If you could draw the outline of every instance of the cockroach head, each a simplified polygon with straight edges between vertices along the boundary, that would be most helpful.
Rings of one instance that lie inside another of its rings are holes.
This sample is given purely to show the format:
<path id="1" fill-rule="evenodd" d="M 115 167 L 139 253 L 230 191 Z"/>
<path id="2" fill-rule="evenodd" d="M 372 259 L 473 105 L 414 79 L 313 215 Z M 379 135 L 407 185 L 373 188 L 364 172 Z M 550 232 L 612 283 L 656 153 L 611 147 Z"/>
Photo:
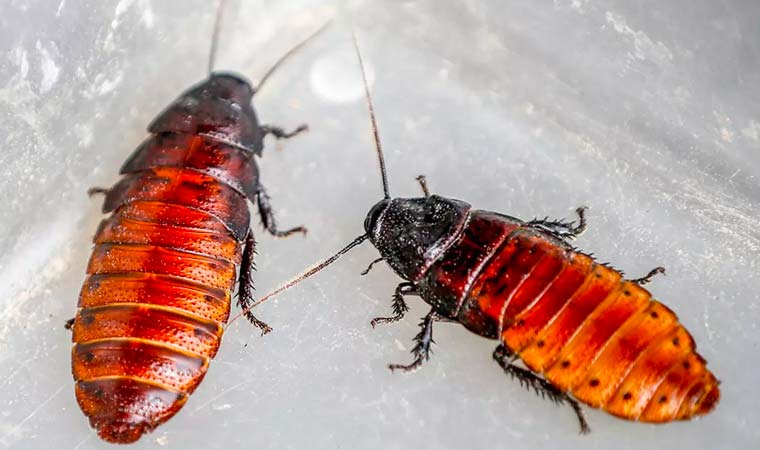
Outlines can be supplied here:
<path id="1" fill-rule="evenodd" d="M 254 153 L 260 156 L 263 148 L 263 134 L 251 102 L 254 91 L 249 83 L 243 78 L 235 74 L 213 72 L 205 79 L 185 91 L 154 119 L 149 128 L 150 133 L 185 133 L 200 134 Z"/>
<path id="2" fill-rule="evenodd" d="M 373 206 L 366 217 L 364 226 L 371 242 L 378 250 L 383 258 L 399 276 L 414 282 L 419 280 L 439 255 L 459 233 L 467 217 L 470 205 L 461 201 L 433 195 L 428 197 L 407 199 L 399 198 L 382 200 Z"/>
<path id="3" fill-rule="evenodd" d="M 210 74 L 208 80 L 200 86 L 208 96 L 229 100 L 240 105 L 249 105 L 255 92 L 250 83 L 239 75 L 227 72 L 215 72 Z"/>

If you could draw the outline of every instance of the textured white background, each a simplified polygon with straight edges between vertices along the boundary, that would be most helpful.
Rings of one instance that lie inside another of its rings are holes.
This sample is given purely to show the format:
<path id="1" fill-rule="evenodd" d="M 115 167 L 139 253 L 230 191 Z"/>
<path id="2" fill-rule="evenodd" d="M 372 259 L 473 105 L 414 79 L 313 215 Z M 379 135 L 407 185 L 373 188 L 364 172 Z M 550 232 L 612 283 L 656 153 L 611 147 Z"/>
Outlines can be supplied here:
<path id="1" fill-rule="evenodd" d="M 679 314 L 722 383 L 723 399 L 715 412 L 701 421 L 657 426 L 623 422 L 598 411 L 588 411 L 593 434 L 579 437 L 573 412 L 542 400 L 505 377 L 490 357 L 494 344 L 451 324 L 437 326 L 434 358 L 414 375 L 390 374 L 387 362 L 409 362 L 410 340 L 426 307 L 416 300 L 405 322 L 372 330 L 368 320 L 387 313 L 397 278 L 384 266 L 361 278 L 358 273 L 377 254 L 367 244 L 316 278 L 256 310 L 276 331 L 263 338 L 242 320 L 231 326 L 207 377 L 179 415 L 133 448 L 201 449 L 470 448 L 550 449 L 759 448 L 760 315 L 758 265 L 760 208 L 760 4 L 751 0 L 643 2 L 578 0 L 358 1 L 345 4 L 303 0 L 286 2 L 231 0 L 226 10 L 218 67 L 239 71 L 255 80 L 278 56 L 333 15 L 338 20 L 330 30 L 289 62 L 254 100 L 262 121 L 290 127 L 308 121 L 312 132 L 282 145 L 270 141 L 260 165 L 282 226 L 307 224 L 310 236 L 277 241 L 259 232 L 257 291 L 263 293 L 361 233 L 364 216 L 381 191 L 347 23 L 355 23 L 374 80 L 373 89 L 394 195 L 418 196 L 414 175 L 426 173 L 433 191 L 515 216 L 569 216 L 577 205 L 589 205 L 590 228 L 578 244 L 636 277 L 658 264 L 669 269 L 650 289 Z M 99 201 L 85 196 L 86 187 L 114 183 L 119 165 L 144 137 L 146 123 L 184 88 L 203 78 L 214 11 L 212 2 L 201 0 L 2 0 L 0 10 L 0 296 L 0 448 L 104 449 L 75 404 L 69 366 L 70 337 L 62 323 L 73 315 L 99 212 Z"/>

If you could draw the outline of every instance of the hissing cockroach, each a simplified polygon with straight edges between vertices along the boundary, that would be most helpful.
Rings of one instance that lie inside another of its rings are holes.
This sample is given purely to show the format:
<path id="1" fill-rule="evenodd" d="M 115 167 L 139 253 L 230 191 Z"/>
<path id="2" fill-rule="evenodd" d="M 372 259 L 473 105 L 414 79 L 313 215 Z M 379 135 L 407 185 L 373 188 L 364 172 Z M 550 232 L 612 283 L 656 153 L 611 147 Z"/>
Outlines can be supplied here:
<path id="1" fill-rule="evenodd" d="M 266 134 L 285 139 L 303 130 L 304 126 L 289 134 L 279 128 L 259 124 L 252 105 L 252 97 L 275 68 L 316 33 L 280 58 L 255 88 L 239 75 L 212 72 L 212 53 L 208 78 L 184 92 L 149 125 L 150 136 L 121 167 L 122 180 L 110 189 L 93 189 L 106 194 L 102 212 L 113 214 L 102 222 L 94 238 L 95 245 L 79 300 L 79 310 L 70 325 L 73 329 L 72 367 L 77 401 L 102 439 L 116 443 L 131 443 L 175 415 L 204 377 L 211 359 L 216 354 L 229 313 L 231 294 L 238 278 L 238 304 L 245 308 L 252 300 L 251 274 L 255 242 L 250 226 L 248 202 L 256 201 L 265 228 L 273 235 L 283 236 L 306 229 L 277 230 L 268 197 L 260 182 L 255 157 L 261 155 Z M 270 328 L 248 312 L 245 316 L 265 333 Z M 214 44 L 219 27 L 219 14 L 215 27 Z"/>
<path id="2" fill-rule="evenodd" d="M 372 326 L 400 320 L 408 310 L 404 297 L 414 294 L 433 307 L 423 319 L 412 352 L 416 359 L 409 365 L 391 364 L 390 370 L 412 371 L 428 359 L 435 321 L 457 322 L 478 335 L 501 341 L 492 356 L 507 374 L 557 403 L 569 403 L 577 413 L 582 433 L 590 430 L 577 400 L 625 419 L 659 423 L 687 419 L 710 412 L 719 400 L 719 383 L 695 349 L 695 342 L 671 310 L 657 300 L 642 286 L 663 269 L 658 267 L 641 279 L 626 279 L 622 273 L 575 249 L 569 242 L 585 230 L 584 208 L 578 208 L 579 225 L 561 221 L 538 220 L 524 221 L 499 213 L 473 209 L 469 203 L 429 194 L 423 177 L 419 179 L 425 197 L 391 199 L 371 100 L 368 87 L 366 93 L 386 197 L 372 207 L 364 223 L 365 233 L 328 260 L 269 295 L 260 298 L 260 302 L 306 278 L 368 238 L 384 260 L 403 280 L 393 294 L 393 316 L 373 319 Z M 513 364 L 519 357 L 530 371 Z"/>

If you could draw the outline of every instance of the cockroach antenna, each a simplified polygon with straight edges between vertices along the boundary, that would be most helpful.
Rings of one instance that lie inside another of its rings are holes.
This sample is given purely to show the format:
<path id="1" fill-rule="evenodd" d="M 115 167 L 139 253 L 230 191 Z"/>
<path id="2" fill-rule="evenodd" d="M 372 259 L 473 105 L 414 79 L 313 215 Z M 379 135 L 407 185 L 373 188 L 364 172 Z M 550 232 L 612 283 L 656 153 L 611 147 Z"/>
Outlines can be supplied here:
<path id="1" fill-rule="evenodd" d="M 380 139 L 372 100 L 367 79 L 365 68 L 357 40 L 355 31 L 352 29 L 352 38 L 358 59 L 365 90 L 365 95 L 369 112 L 373 134 L 381 172 L 383 186 L 384 196 L 385 199 L 390 199 L 384 156 Z"/>
<path id="2" fill-rule="evenodd" d="M 288 59 L 299 50 L 327 29 L 333 20 L 329 20 L 321 26 L 321 27 L 306 38 L 291 48 L 276 61 L 265 73 L 254 88 L 254 91 L 259 91 L 264 84 L 273 73 Z M 211 74 L 214 68 L 223 14 L 224 10 L 225 0 L 218 0 L 216 16 L 211 43 L 208 66 L 208 73 Z"/>
<path id="3" fill-rule="evenodd" d="M 235 321 L 255 307 L 282 292 L 292 287 L 308 278 L 330 265 L 346 253 L 366 240 L 369 237 L 365 234 L 358 237 L 342 249 L 332 256 L 308 269 L 302 273 L 262 297 L 257 301 L 242 310 L 229 321 L 227 327 L 228 327 Z"/>
<path id="4" fill-rule="evenodd" d="M 222 17 L 223 13 L 225 0 L 219 0 L 217 6 L 216 16 L 214 26 L 211 42 L 208 65 L 208 72 L 210 75 L 213 71 L 216 56 Z"/>
<path id="5" fill-rule="evenodd" d="M 261 78 L 253 90 L 259 91 L 271 75 L 291 56 L 327 29 L 332 22 L 332 20 L 328 20 L 325 24 L 306 38 L 294 46 L 279 58 L 267 71 Z"/>
<path id="6" fill-rule="evenodd" d="M 354 247 L 365 241 L 369 236 L 365 234 L 358 237 L 338 252 L 329 258 L 307 270 L 264 296 L 254 303 L 246 307 L 229 321 L 227 326 L 231 325 L 234 321 L 247 313 L 256 306 L 264 302 L 310 277 L 325 268 L 331 264 Z M 390 199 L 385 163 L 372 101 L 363 60 L 359 48 L 355 32 L 352 29 L 352 39 L 356 52 L 360 67 L 365 90 L 365 94 L 371 121 L 371 125 L 380 167 L 382 178 L 384 198 Z M 259 87 L 272 71 L 282 60 L 309 40 L 320 33 L 329 23 L 329 22 L 310 37 L 300 44 L 295 47 L 276 63 L 274 67 L 265 76 L 259 84 Z"/>

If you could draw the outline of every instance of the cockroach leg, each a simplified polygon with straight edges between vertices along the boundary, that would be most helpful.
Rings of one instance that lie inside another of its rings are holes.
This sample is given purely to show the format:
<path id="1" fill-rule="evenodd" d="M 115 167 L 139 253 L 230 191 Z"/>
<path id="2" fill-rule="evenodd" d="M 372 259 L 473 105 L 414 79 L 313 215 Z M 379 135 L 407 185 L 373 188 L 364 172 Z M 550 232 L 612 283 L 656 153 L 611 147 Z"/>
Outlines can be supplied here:
<path id="1" fill-rule="evenodd" d="M 260 128 L 262 132 L 264 137 L 269 133 L 277 139 L 288 139 L 294 137 L 303 132 L 308 131 L 309 128 L 307 124 L 302 124 L 292 131 L 288 132 L 280 127 L 268 125 L 262 125 Z"/>
<path id="2" fill-rule="evenodd" d="M 262 336 L 272 331 L 272 328 L 258 318 L 248 309 L 254 300 L 253 295 L 254 288 L 251 274 L 255 267 L 254 259 L 255 249 L 255 240 L 252 231 L 249 229 L 246 239 L 239 272 L 239 288 L 237 298 L 237 303 L 244 312 L 244 316 L 255 326 L 261 329 Z"/>
<path id="3" fill-rule="evenodd" d="M 393 296 L 392 308 L 394 315 L 390 317 L 375 317 L 370 323 L 373 328 L 378 324 L 383 323 L 392 323 L 401 320 L 409 309 L 403 297 L 405 295 L 419 295 L 416 286 L 410 282 L 402 282 L 397 287 Z"/>
<path id="4" fill-rule="evenodd" d="M 416 177 L 416 179 L 419 183 L 425 197 L 429 197 L 430 195 L 427 184 L 425 175 L 420 175 Z"/>
<path id="5" fill-rule="evenodd" d="M 75 318 L 71 318 L 65 322 L 64 327 L 67 330 L 72 330 L 75 322 Z"/>
<path id="6" fill-rule="evenodd" d="M 416 371 L 422 364 L 424 360 L 429 360 L 430 346 L 434 343 L 433 336 L 433 323 L 443 318 L 432 308 L 429 313 L 423 318 L 420 324 L 420 332 L 415 336 L 414 340 L 416 343 L 411 352 L 416 358 L 410 365 L 392 364 L 388 366 L 391 371 L 398 370 L 405 372 L 411 372 Z"/>
<path id="7" fill-rule="evenodd" d="M 578 216 L 578 223 L 575 227 L 571 228 L 571 237 L 574 238 L 579 236 L 586 231 L 587 227 L 587 221 L 585 215 L 585 211 L 589 208 L 585 206 L 581 206 L 576 209 L 576 213 Z"/>
<path id="8" fill-rule="evenodd" d="M 646 276 L 637 279 L 629 280 L 632 282 L 640 285 L 644 285 L 652 281 L 653 277 L 659 274 L 665 274 L 665 267 L 659 266 L 651 270 Z"/>
<path id="9" fill-rule="evenodd" d="M 295 233 L 301 233 L 306 235 L 307 231 L 305 227 L 301 226 L 296 227 L 286 230 L 280 232 L 277 228 L 276 223 L 270 202 L 270 199 L 263 186 L 260 186 L 257 196 L 257 202 L 260 215 L 265 229 L 271 234 L 276 237 L 285 237 Z"/>
<path id="10" fill-rule="evenodd" d="M 384 258 L 380 257 L 371 262 L 365 270 L 360 273 L 360 275 L 364 276 L 368 274 L 374 265 L 379 262 L 384 260 Z"/>
<path id="11" fill-rule="evenodd" d="M 92 187 L 87 190 L 87 192 L 88 196 L 92 197 L 99 194 L 107 195 L 109 193 L 110 189 L 99 187 Z"/>
<path id="12" fill-rule="evenodd" d="M 568 222 L 564 220 L 558 220 L 550 221 L 548 218 L 531 220 L 527 225 L 540 231 L 549 233 L 562 240 L 568 239 L 572 240 L 581 235 L 587 228 L 587 223 L 585 215 L 586 207 L 580 207 L 575 210 L 578 215 L 578 220 L 577 225 L 573 222 Z"/>
<path id="13" fill-rule="evenodd" d="M 567 403 L 572 407 L 576 414 L 579 421 L 581 434 L 589 433 L 590 431 L 585 415 L 578 402 L 572 398 L 566 393 L 559 390 L 547 381 L 528 370 L 513 365 L 514 354 L 501 344 L 493 352 L 493 357 L 510 377 L 518 380 L 521 385 L 529 389 L 533 389 L 537 394 L 558 404 Z"/>

